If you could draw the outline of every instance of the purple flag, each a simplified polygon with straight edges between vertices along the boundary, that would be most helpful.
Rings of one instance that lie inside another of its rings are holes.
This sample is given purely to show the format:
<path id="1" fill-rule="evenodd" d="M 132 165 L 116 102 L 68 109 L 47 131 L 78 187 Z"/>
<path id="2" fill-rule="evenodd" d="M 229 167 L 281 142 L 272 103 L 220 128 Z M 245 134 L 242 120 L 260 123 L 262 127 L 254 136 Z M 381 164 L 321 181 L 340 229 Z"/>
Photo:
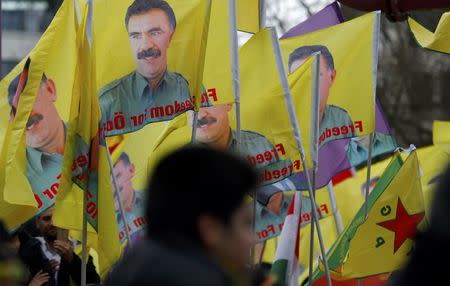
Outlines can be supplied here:
<path id="1" fill-rule="evenodd" d="M 281 39 L 283 39 L 303 35 L 309 33 L 335 25 L 344 22 L 344 19 L 339 5 L 337 2 L 333 2 L 333 3 L 327 6 L 303 22 L 295 26 L 282 36 Z"/>

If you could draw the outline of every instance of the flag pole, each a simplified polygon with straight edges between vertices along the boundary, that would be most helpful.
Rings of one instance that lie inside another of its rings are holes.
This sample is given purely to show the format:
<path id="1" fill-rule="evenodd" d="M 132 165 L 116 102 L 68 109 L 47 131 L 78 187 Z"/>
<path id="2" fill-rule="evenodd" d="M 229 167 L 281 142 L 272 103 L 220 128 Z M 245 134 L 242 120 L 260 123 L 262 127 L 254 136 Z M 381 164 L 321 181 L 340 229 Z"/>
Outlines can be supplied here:
<path id="1" fill-rule="evenodd" d="M 236 120 L 236 138 L 237 152 L 240 152 L 241 134 L 240 90 L 240 80 L 239 57 L 239 51 L 237 33 L 237 5 L 236 0 L 228 0 L 228 10 L 229 42 L 231 67 L 232 85 L 232 90 L 235 104 Z M 256 224 L 255 220 L 256 214 L 256 190 L 254 190 L 252 196 L 253 194 L 253 213 L 252 226 L 254 233 L 256 229 Z M 255 258 L 255 247 L 253 246 L 251 250 L 250 258 L 251 264 L 249 265 L 253 265 Z"/>
<path id="2" fill-rule="evenodd" d="M 86 282 L 87 262 L 87 198 L 87 190 L 83 190 L 83 207 L 82 230 L 82 246 L 81 269 L 81 278 L 80 282 L 81 286 L 86 286 L 87 280 Z M 92 0 L 87 1 L 88 8 L 88 12 L 85 29 L 86 29 L 87 43 L 89 46 L 89 48 L 92 52 L 92 39 L 93 9 Z M 78 27 L 80 28 L 84 26 L 80 26 L 81 22 L 81 17 L 79 9 L 78 2 L 74 0 L 74 6 Z M 88 186 L 89 189 L 89 183 Z"/>
<path id="3" fill-rule="evenodd" d="M 366 183 L 365 190 L 365 201 L 364 205 L 365 215 L 365 219 L 367 219 L 368 213 L 368 206 L 369 192 L 371 175 L 372 151 L 373 143 L 374 139 L 374 135 L 373 131 L 370 135 L 369 140 L 368 156 L 367 163 Z"/>
<path id="4" fill-rule="evenodd" d="M 364 209 L 365 217 L 364 215 L 365 220 L 367 219 L 368 215 L 368 204 L 369 194 L 370 184 L 371 174 L 372 150 L 374 137 L 374 133 L 372 132 L 369 137 L 369 146 L 368 150 L 367 167 L 366 177 L 365 194 Z M 363 281 L 360 277 L 358 280 L 358 286 L 362 286 L 363 285 Z"/>
<path id="5" fill-rule="evenodd" d="M 194 111 L 193 116 L 192 128 L 192 132 L 191 143 L 194 143 L 196 140 L 197 122 L 198 118 L 198 112 L 196 111 Z"/>
<path id="6" fill-rule="evenodd" d="M 320 65 L 320 55 L 315 58 L 319 60 L 318 66 L 313 64 L 313 74 L 318 76 L 314 76 L 312 83 L 311 113 L 310 122 L 310 148 L 313 167 L 312 178 L 312 192 L 315 199 L 316 191 L 316 179 L 318 164 L 319 120 L 320 91 L 320 89 L 318 73 Z M 316 222 L 312 220 L 310 224 L 310 246 L 309 269 L 309 277 L 312 277 L 313 273 L 314 259 L 314 246 L 315 242 L 314 238 L 315 228 L 314 226 Z M 312 213 L 316 214 L 317 208 L 315 205 L 312 209 Z M 312 279 L 309 279 L 309 285 L 312 286 Z"/>
<path id="7" fill-rule="evenodd" d="M 83 191 L 83 210 L 82 231 L 82 253 L 81 274 L 81 286 L 86 286 L 86 281 L 87 261 L 87 210 L 86 212 L 87 206 L 87 190 Z"/>
<path id="8" fill-rule="evenodd" d="M 107 151 L 107 155 L 108 163 L 110 167 L 113 186 L 114 186 L 114 195 L 118 198 L 120 216 L 121 216 L 124 222 L 125 233 L 126 239 L 131 248 L 133 245 L 129 231 L 129 227 L 126 218 L 123 203 L 123 201 L 120 195 L 119 187 L 117 181 L 116 175 L 114 173 L 114 167 L 109 150 L 109 147 L 105 139 L 105 143 Z"/>
<path id="9" fill-rule="evenodd" d="M 314 246 L 315 242 L 314 239 L 315 227 L 315 222 L 311 219 L 310 226 L 310 246 L 308 276 L 308 277 L 312 278 L 313 273 L 314 259 Z M 315 196 L 316 188 L 315 190 L 316 182 L 316 175 L 315 168 L 313 168 L 312 179 L 312 184 L 313 190 L 312 192 Z M 312 279 L 308 279 L 308 286 L 312 286 Z M 311 212 L 314 213 L 318 210 L 317 209 L 312 207 L 311 207 Z"/>
<path id="10" fill-rule="evenodd" d="M 237 31 L 237 13 L 236 0 L 228 0 L 229 22 L 229 34 L 231 63 L 232 85 L 232 89 L 235 103 L 236 117 L 236 141 L 239 152 L 240 149 L 240 141 L 241 125 L 240 118 L 241 120 L 240 105 L 240 82 L 239 61 Z"/>
<path id="11" fill-rule="evenodd" d="M 331 205 L 332 211 L 334 217 L 337 233 L 338 235 L 342 233 L 344 229 L 342 218 L 337 206 L 335 194 L 333 188 L 332 182 L 328 182 L 330 183 L 327 186 L 327 188 Z"/>
<path id="12" fill-rule="evenodd" d="M 2 65 L 3 61 L 2 52 L 2 21 L 1 12 L 0 15 L 0 79 L 4 78 L 3 77 Z M 2 11 L 2 0 L 0 0 L 0 11 Z"/>
<path id="13" fill-rule="evenodd" d="M 278 71 L 283 88 L 283 92 L 290 121 L 293 128 L 294 136 L 295 140 L 301 156 L 302 164 L 305 169 L 306 164 L 305 154 L 301 140 L 301 134 L 293 103 L 292 97 L 287 78 L 286 72 L 284 68 L 282 56 L 276 32 L 274 28 L 270 28 L 271 32 L 271 38 Z M 324 246 L 322 234 L 316 212 L 317 208 L 309 171 L 304 169 L 304 173 L 307 181 L 309 194 L 312 208 L 315 211 L 312 211 L 313 220 L 316 224 L 321 252 L 324 259 L 324 264 L 327 281 L 328 286 L 331 286 L 331 279 L 326 256 L 326 251 Z M 316 81 L 312 84 L 317 93 L 319 91 L 318 80 L 319 80 L 318 76 L 320 60 L 320 53 L 316 53 L 312 56 L 316 57 L 314 67 Z M 315 97 L 318 97 L 318 94 L 314 94 Z"/>
<path id="14" fill-rule="evenodd" d="M 260 0 L 259 5 L 260 5 L 259 9 L 260 15 L 259 19 L 260 23 L 260 30 L 262 30 L 266 25 L 266 0 Z"/>

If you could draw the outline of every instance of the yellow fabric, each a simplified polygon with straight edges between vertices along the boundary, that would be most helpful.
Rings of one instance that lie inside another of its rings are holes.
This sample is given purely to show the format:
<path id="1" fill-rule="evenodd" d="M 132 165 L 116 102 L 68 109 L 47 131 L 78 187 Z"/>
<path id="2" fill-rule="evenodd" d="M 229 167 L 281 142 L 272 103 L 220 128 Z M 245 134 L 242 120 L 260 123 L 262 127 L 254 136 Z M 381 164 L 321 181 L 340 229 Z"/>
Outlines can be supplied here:
<path id="1" fill-rule="evenodd" d="M 5 96 L 0 97 L 0 134 L 2 147 L 0 162 L 0 218 L 7 223 L 8 228 L 13 228 L 30 218 L 38 211 L 36 201 L 26 176 L 26 169 L 25 148 L 26 144 L 25 127 L 34 104 L 43 74 L 54 81 L 57 92 L 57 98 L 55 104 L 58 113 L 63 121 L 68 121 L 77 57 L 75 36 L 77 27 L 73 1 L 64 1 L 61 7 L 50 25 L 34 48 L 0 83 L 0 93 Z M 27 84 L 21 95 L 17 112 L 13 121 L 8 121 L 11 108 L 8 102 L 8 87 L 11 81 L 22 72 L 25 62 L 29 57 L 31 61 L 28 77 Z"/>
<path id="2" fill-rule="evenodd" d="M 445 53 L 450 53 L 450 11 L 442 15 L 439 22 L 437 27 L 434 33 L 430 31 L 424 27 L 419 23 L 409 16 L 408 23 L 411 30 L 415 38 L 419 45 L 425 48 Z"/>
<path id="3" fill-rule="evenodd" d="M 286 155 L 293 162 L 300 160 L 300 154 L 293 135 L 293 130 L 289 118 L 275 60 L 269 29 L 264 29 L 252 37 L 240 50 L 241 84 L 241 124 L 242 130 L 250 130 L 263 135 L 274 145 L 282 143 L 286 150 Z M 312 68 L 313 60 L 309 59 L 303 66 L 287 77 L 301 132 L 303 147 L 305 151 L 307 164 L 311 162 L 309 147 L 310 114 L 312 109 L 304 107 L 312 107 L 311 92 Z M 303 113 L 304 117 L 299 114 Z"/>
<path id="4" fill-rule="evenodd" d="M 376 74 L 373 73 L 374 68 L 376 72 L 377 47 L 377 43 L 374 36 L 377 32 L 377 26 L 379 14 L 374 12 L 328 28 L 304 35 L 296 37 L 281 40 L 280 42 L 285 63 L 287 70 L 289 56 L 293 51 L 302 46 L 317 45 L 322 45 L 326 46 L 332 55 L 334 60 L 334 66 L 336 70 L 336 77 L 332 85 L 327 103 L 329 105 L 334 105 L 346 110 L 353 122 L 362 121 L 363 132 L 358 131 L 358 136 L 366 135 L 373 132 L 375 124 L 374 119 L 375 90 Z M 300 122 L 305 118 L 302 113 L 298 114 Z"/>
<path id="5" fill-rule="evenodd" d="M 260 4 L 261 0 L 237 0 L 237 20 L 238 30 L 250 33 L 256 33 L 260 31 Z M 227 2 L 226 0 L 222 2 Z"/>
<path id="6" fill-rule="evenodd" d="M 201 95 L 205 53 L 211 0 L 196 0 L 192 1 L 178 0 L 167 0 L 176 15 L 177 26 L 169 47 L 167 57 L 169 70 L 182 74 L 188 80 L 191 95 Z M 127 9 L 134 0 L 117 1 L 99 0 L 94 2 L 94 32 L 96 36 L 97 82 L 97 90 L 116 79 L 123 77 L 136 69 L 133 59 L 124 20 Z"/>
<path id="7" fill-rule="evenodd" d="M 386 221 L 395 219 L 397 215 L 398 204 L 402 203 L 408 215 L 412 215 L 424 212 L 423 195 L 422 197 L 418 161 L 416 152 L 412 152 L 402 167 L 386 189 L 375 202 L 372 208 L 369 212 L 367 220 L 359 227 L 350 242 L 348 254 L 344 263 L 340 268 L 333 270 L 334 276 L 339 279 L 346 279 L 364 277 L 382 273 L 391 272 L 401 267 L 407 259 L 408 255 L 412 248 L 413 242 L 411 239 L 406 239 L 394 253 L 394 239 L 396 234 L 392 231 L 380 226 L 379 224 Z M 421 224 L 426 222 L 422 219 Z M 381 239 L 385 242 L 381 243 Z"/>
<path id="8" fill-rule="evenodd" d="M 300 154 L 297 147 L 288 115 L 281 85 L 278 74 L 273 52 L 269 29 L 265 29 L 253 36 L 240 50 L 241 82 L 241 130 L 253 132 L 260 134 L 274 146 L 282 144 L 285 150 L 285 154 L 278 154 L 282 160 L 289 159 L 293 164 L 298 164 L 299 168 L 294 168 L 294 172 L 301 172 Z M 149 160 L 149 174 L 157 162 L 167 153 L 191 141 L 192 130 L 189 115 L 182 115 L 168 124 L 166 130 L 155 145 L 155 149 Z M 293 100 L 296 107 L 305 106 L 311 106 L 311 72 L 312 59 L 288 77 L 288 83 L 293 94 Z M 303 129 L 307 131 L 301 135 L 309 139 L 309 120 L 301 122 Z M 230 127 L 235 130 L 236 123 L 235 112 L 229 112 Z M 309 114 L 309 108 L 301 111 Z M 308 163 L 311 158 L 307 155 Z M 298 107 L 296 112 L 301 112 Z M 308 150 L 308 145 L 303 147 Z"/>
<path id="9" fill-rule="evenodd" d="M 205 58 L 205 67 L 203 75 L 203 81 L 204 89 L 202 92 L 201 102 L 204 104 L 217 105 L 234 102 L 232 87 L 231 62 L 228 18 L 228 1 L 212 1 L 211 12 Z"/>

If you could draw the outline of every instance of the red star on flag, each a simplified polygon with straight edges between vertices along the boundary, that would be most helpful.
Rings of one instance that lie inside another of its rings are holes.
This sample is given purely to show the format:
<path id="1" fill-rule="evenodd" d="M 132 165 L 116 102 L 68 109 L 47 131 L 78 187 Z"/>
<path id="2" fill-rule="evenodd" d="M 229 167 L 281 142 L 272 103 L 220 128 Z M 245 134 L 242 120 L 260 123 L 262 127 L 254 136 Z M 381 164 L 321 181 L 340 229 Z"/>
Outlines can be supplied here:
<path id="1" fill-rule="evenodd" d="M 396 217 L 394 219 L 378 223 L 378 225 L 387 229 L 395 233 L 394 246 L 394 255 L 407 239 L 414 239 L 416 234 L 417 225 L 420 223 L 424 216 L 424 212 L 414 214 L 410 215 L 406 210 L 400 198 L 399 197 L 397 205 Z"/>

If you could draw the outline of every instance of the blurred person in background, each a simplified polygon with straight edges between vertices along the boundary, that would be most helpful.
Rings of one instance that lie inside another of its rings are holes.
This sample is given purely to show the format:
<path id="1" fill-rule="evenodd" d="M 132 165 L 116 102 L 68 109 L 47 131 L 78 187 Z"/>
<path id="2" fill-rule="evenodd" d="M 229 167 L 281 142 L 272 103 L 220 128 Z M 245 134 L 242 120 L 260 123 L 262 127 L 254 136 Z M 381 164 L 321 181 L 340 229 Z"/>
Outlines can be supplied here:
<path id="1" fill-rule="evenodd" d="M 450 215 L 450 165 L 443 175 L 440 185 L 436 190 L 434 200 L 431 209 L 427 228 L 423 233 L 418 233 L 410 259 L 405 268 L 393 273 L 388 285 L 393 286 L 446 285 L 448 278 L 448 263 L 445 262 L 450 255 L 450 225 L 449 221 Z"/>
<path id="2" fill-rule="evenodd" d="M 81 285 L 81 260 L 74 252 L 74 243 L 68 239 L 57 239 L 58 228 L 54 226 L 52 221 L 53 209 L 51 208 L 37 216 L 34 220 L 40 236 L 36 237 L 31 236 L 26 230 L 19 231 L 20 246 L 19 250 L 19 254 L 22 260 L 27 267 L 33 279 L 38 278 L 35 285 L 55 286 L 61 286 L 70 285 L 71 279 L 77 285 Z M 100 283 L 100 278 L 96 270 L 91 256 L 88 257 L 86 279 L 88 284 L 96 283 Z M 47 280 L 42 284 L 38 284 L 44 280 Z"/>
<path id="3" fill-rule="evenodd" d="M 247 162 L 230 154 L 204 146 L 187 146 L 173 153 L 161 161 L 154 172 L 147 189 L 146 215 L 148 223 L 148 239 L 129 252 L 110 273 L 104 285 L 167 285 L 199 286 L 206 285 L 250 285 L 250 278 L 248 265 L 250 249 L 254 243 L 251 206 L 245 200 L 246 195 L 257 187 L 257 177 L 255 172 Z"/>

